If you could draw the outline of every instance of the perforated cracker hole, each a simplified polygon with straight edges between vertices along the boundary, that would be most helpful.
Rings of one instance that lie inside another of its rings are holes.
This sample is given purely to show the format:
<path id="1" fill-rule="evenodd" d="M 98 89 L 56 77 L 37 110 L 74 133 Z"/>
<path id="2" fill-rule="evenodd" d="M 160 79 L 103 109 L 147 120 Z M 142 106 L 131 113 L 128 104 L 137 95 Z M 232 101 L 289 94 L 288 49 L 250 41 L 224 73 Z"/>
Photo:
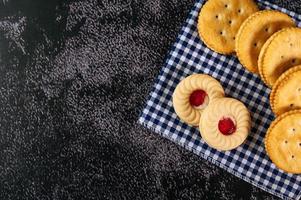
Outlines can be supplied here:
<path id="1" fill-rule="evenodd" d="M 289 141 L 285 140 L 285 144 L 289 143 L 287 142 Z"/>
<path id="2" fill-rule="evenodd" d="M 290 43 L 290 47 L 294 46 L 292 45 L 294 44 Z"/>
<path id="3" fill-rule="evenodd" d="M 298 88 L 298 92 L 301 92 L 301 88 Z"/>
<path id="4" fill-rule="evenodd" d="M 290 107 L 293 107 L 294 105 L 295 104 L 290 104 Z"/>
<path id="5" fill-rule="evenodd" d="M 295 64 L 296 63 L 296 59 L 292 59 L 292 64 Z"/>
<path id="6" fill-rule="evenodd" d="M 234 35 L 233 40 L 235 40 L 236 39 Z M 300 89 L 301 89 L 301 88 L 300 87 Z"/>
<path id="7" fill-rule="evenodd" d="M 299 144 L 299 147 L 301 147 L 301 141 Z"/>
<path id="8" fill-rule="evenodd" d="M 220 17 L 217 15 L 214 17 L 217 19 Z"/>
<path id="9" fill-rule="evenodd" d="M 241 13 L 241 9 L 240 10 L 239 8 L 238 13 Z"/>
<path id="10" fill-rule="evenodd" d="M 257 47 L 257 43 L 256 42 L 252 45 L 255 47 Z"/>
<path id="11" fill-rule="evenodd" d="M 294 159 L 294 157 L 296 156 L 292 155 L 291 158 Z"/>
<path id="12" fill-rule="evenodd" d="M 228 4 L 225 4 L 225 8 L 228 8 Z"/>
<path id="13" fill-rule="evenodd" d="M 281 58 L 282 59 L 285 57 L 282 55 Z"/>
<path id="14" fill-rule="evenodd" d="M 223 31 L 219 31 L 221 32 L 218 34 L 223 35 Z"/>
<path id="15" fill-rule="evenodd" d="M 230 19 L 228 22 L 231 26 L 232 22 Z"/>

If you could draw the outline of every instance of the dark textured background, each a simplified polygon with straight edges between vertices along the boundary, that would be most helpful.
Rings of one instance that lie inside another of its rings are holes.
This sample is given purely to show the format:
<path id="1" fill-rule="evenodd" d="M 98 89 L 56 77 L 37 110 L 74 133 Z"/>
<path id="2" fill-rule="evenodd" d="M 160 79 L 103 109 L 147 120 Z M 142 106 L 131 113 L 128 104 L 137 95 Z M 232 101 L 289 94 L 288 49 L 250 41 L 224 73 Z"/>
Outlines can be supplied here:
<path id="1" fill-rule="evenodd" d="M 272 199 L 270 195 L 242 181 L 137 124 L 137 119 L 167 53 L 195 0 L 54 0 L 0 0 L 0 200 L 37 199 L 42 200 L 101 199 Z M 277 0 L 278 4 L 301 13 L 300 1 Z"/>

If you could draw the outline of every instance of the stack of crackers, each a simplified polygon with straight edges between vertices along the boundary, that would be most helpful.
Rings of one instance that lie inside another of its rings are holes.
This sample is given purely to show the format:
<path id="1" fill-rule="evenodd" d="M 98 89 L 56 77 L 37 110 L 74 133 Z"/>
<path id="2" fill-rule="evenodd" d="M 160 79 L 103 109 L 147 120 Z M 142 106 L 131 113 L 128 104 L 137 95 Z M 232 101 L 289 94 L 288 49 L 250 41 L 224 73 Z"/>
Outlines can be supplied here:
<path id="1" fill-rule="evenodd" d="M 281 12 L 273 10 L 264 10 L 260 11 L 253 0 L 208 0 L 200 11 L 198 23 L 198 32 L 203 42 L 211 49 L 221 54 L 235 54 L 243 66 L 251 72 L 260 75 L 264 83 L 273 90 L 270 95 L 271 108 L 277 117 L 271 125 L 267 132 L 265 140 L 265 145 L 267 153 L 275 165 L 279 168 L 289 173 L 301 173 L 301 29 L 296 27 L 294 20 L 289 16 Z"/>

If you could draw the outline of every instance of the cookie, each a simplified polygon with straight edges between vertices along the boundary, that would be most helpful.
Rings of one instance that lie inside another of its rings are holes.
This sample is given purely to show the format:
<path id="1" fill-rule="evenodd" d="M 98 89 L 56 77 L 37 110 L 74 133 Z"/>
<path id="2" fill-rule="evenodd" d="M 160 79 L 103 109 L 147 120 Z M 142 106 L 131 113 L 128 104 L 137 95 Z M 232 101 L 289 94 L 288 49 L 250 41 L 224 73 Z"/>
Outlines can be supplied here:
<path id="1" fill-rule="evenodd" d="M 199 126 L 201 135 L 205 142 L 210 146 L 218 150 L 225 151 L 235 149 L 245 141 L 249 133 L 251 124 L 251 118 L 248 110 L 243 103 L 235 99 L 229 98 L 220 98 L 211 103 L 204 111 L 201 117 Z"/>
<path id="2" fill-rule="evenodd" d="M 287 28 L 279 31 L 270 37 L 266 42 L 262 48 L 259 55 L 258 66 L 259 72 L 264 82 L 270 87 L 272 87 L 283 72 L 294 66 L 301 64 L 301 56 L 300 52 L 301 44 L 301 28 Z"/>
<path id="3" fill-rule="evenodd" d="M 263 10 L 265 11 L 260 11 L 253 14 L 246 19 L 241 26 L 236 36 L 235 47 L 238 58 L 242 65 L 250 71 L 254 73 L 258 73 L 258 57 L 261 49 L 264 44 L 270 36 L 271 36 L 276 32 L 284 28 L 293 27 L 295 26 L 293 19 L 287 15 L 283 13 L 278 11 L 268 10 Z"/>
<path id="4" fill-rule="evenodd" d="M 301 110 L 294 110 L 296 111 L 291 111 L 283 114 L 279 116 L 276 120 L 272 122 L 271 126 L 269 128 L 265 138 L 265 147 L 268 155 L 274 164 L 279 168 L 286 172 L 298 174 L 301 173 Z"/>
<path id="5" fill-rule="evenodd" d="M 202 74 L 194 74 L 189 76 L 180 82 L 177 86 L 173 94 L 173 106 L 176 113 L 180 119 L 190 125 L 194 126 L 198 126 L 200 119 L 200 117 L 205 108 L 213 101 L 218 98 L 224 97 L 224 91 L 222 87 L 219 82 L 215 79 L 208 75 Z"/>
<path id="6" fill-rule="evenodd" d="M 273 87 L 270 96 L 270 102 L 273 112 L 277 115 L 279 115 L 291 110 L 297 109 L 301 109 L 301 65 L 300 65 L 290 69 L 280 76 L 280 77 L 276 82 Z"/>
<path id="7" fill-rule="evenodd" d="M 208 0 L 204 5 L 201 10 L 199 14 L 198 23 L 198 31 L 201 38 L 206 45 L 212 50 L 222 54 L 229 54 L 235 51 L 235 37 L 239 28 L 245 19 L 253 13 L 258 10 L 257 6 L 253 0 Z"/>

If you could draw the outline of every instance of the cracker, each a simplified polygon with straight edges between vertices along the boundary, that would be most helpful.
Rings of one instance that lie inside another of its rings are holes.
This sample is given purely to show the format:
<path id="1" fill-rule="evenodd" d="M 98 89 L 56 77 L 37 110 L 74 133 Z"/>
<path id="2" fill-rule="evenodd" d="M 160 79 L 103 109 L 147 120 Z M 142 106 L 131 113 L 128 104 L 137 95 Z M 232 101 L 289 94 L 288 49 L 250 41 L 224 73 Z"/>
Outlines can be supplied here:
<path id="1" fill-rule="evenodd" d="M 283 74 L 281 75 L 274 85 L 272 89 L 272 91 L 270 95 L 270 102 L 273 112 L 277 115 L 279 115 L 291 110 L 300 109 L 301 109 L 301 81 L 300 83 L 301 77 L 301 65 L 299 65 L 288 70 Z"/>
<path id="2" fill-rule="evenodd" d="M 253 0 L 210 0 L 205 3 L 200 12 L 198 20 L 198 31 L 201 38 L 206 45 L 211 49 L 219 53 L 224 54 L 229 54 L 235 52 L 235 38 L 238 30 L 241 25 L 246 18 L 258 10 L 257 6 Z"/>
<path id="3" fill-rule="evenodd" d="M 279 116 L 276 120 L 272 122 L 271 126 L 269 128 L 265 138 L 265 147 L 268 155 L 274 164 L 279 168 L 286 172 L 291 173 L 297 174 L 301 173 L 301 113 L 300 109 L 299 110 L 291 111 Z"/>
<path id="4" fill-rule="evenodd" d="M 259 55 L 258 66 L 259 72 L 264 82 L 270 87 L 272 87 L 280 76 L 283 73 L 290 68 L 297 65 L 301 64 L 301 56 L 300 52 L 301 44 L 301 28 L 286 28 L 279 31 L 270 37 L 264 45 L 261 50 Z"/>
<path id="5" fill-rule="evenodd" d="M 224 91 L 222 87 L 219 82 L 215 79 L 208 75 L 202 74 L 194 74 L 187 77 L 180 82 L 177 86 L 173 94 L 173 106 L 176 113 L 180 119 L 190 125 L 194 126 L 198 126 L 199 124 L 200 117 L 203 111 L 206 107 L 208 105 L 213 101 L 218 98 L 224 97 Z M 191 105 L 190 97 L 194 92 L 201 90 L 205 92 L 206 96 L 202 105 L 195 106 Z"/>
<path id="6" fill-rule="evenodd" d="M 276 32 L 282 29 L 295 26 L 293 19 L 287 15 L 283 13 L 278 11 L 268 10 L 263 10 L 265 11 L 260 11 L 253 14 L 246 19 L 241 26 L 237 34 L 236 39 L 235 46 L 237 55 L 239 60 L 245 68 L 254 73 L 258 73 L 258 58 L 260 51 L 266 40 Z"/>

